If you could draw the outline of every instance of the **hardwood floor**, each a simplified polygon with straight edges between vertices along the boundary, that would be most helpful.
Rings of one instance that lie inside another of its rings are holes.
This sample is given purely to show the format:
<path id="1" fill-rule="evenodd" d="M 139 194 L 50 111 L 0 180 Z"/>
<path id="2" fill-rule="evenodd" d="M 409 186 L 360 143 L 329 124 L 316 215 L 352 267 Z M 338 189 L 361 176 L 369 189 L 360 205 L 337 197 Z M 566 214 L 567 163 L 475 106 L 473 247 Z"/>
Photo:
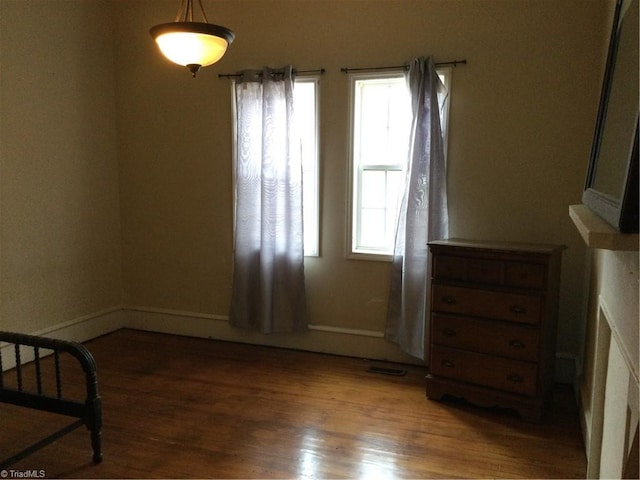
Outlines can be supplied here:
<path id="1" fill-rule="evenodd" d="M 553 406 L 543 425 L 524 423 L 511 411 L 475 408 L 460 401 L 434 402 L 425 398 L 424 368 L 403 365 L 405 376 L 392 376 L 366 371 L 380 362 L 127 330 L 122 330 L 87 343 L 97 362 L 100 393 L 104 404 L 103 463 L 93 466 L 88 432 L 82 427 L 11 467 L 16 472 L 41 469 L 47 477 L 124 478 L 585 478 L 586 461 L 573 394 L 566 386 L 557 389 Z M 72 421 L 63 417 L 0 404 L 0 457 L 7 457 Z"/>

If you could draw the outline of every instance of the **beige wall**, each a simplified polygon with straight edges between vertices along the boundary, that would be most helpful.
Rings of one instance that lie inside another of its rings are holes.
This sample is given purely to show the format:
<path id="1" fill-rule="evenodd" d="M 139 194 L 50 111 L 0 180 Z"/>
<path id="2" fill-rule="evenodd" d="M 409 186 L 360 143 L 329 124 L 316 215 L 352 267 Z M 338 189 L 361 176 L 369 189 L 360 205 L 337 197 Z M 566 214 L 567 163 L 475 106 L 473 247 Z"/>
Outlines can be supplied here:
<path id="1" fill-rule="evenodd" d="M 197 78 L 161 59 L 147 31 L 153 25 L 174 19 L 178 0 L 44 0 L 28 2 L 1 0 L 2 138 L 0 148 L 2 175 L 1 297 L 3 325 L 32 331 L 121 304 L 138 313 L 139 325 L 161 329 L 161 314 L 179 318 L 181 331 L 207 332 L 198 326 L 205 320 L 225 321 L 230 299 L 232 237 L 230 95 L 229 81 L 216 75 L 246 68 L 293 63 L 298 69 L 326 68 L 321 84 L 322 256 L 306 260 L 311 323 L 324 329 L 350 332 L 340 339 L 345 351 L 359 352 L 384 326 L 389 274 L 388 263 L 345 260 L 348 97 L 347 80 L 340 67 L 397 65 L 419 55 L 435 54 L 436 60 L 468 59 L 468 64 L 454 70 L 449 139 L 449 187 L 452 236 L 561 243 L 570 246 L 564 258 L 558 350 L 569 357 L 579 352 L 583 312 L 584 247 L 567 216 L 567 206 L 580 201 L 596 113 L 606 42 L 609 2 L 576 0 L 376 0 L 204 0 L 210 21 L 232 28 L 238 36 L 221 62 L 200 72 Z M 313 348 L 320 332 L 281 340 L 291 346 Z M 124 297 L 120 299 L 120 264 Z"/>
<path id="2" fill-rule="evenodd" d="M 47 332 L 61 324 L 77 321 L 121 305 L 122 295 L 114 74 L 111 22 L 106 2 L 92 1 L 83 2 L 36 0 L 0 0 L 0 329 L 28 332 Z"/>
<path id="3" fill-rule="evenodd" d="M 229 82 L 216 75 L 246 68 L 292 63 L 299 69 L 327 68 L 321 81 L 322 257 L 306 261 L 311 323 L 340 328 L 383 331 L 389 276 L 388 263 L 345 260 L 345 223 L 347 163 L 348 87 L 341 67 L 397 65 L 419 55 L 434 54 L 437 60 L 468 59 L 468 65 L 454 70 L 449 141 L 449 185 L 452 235 L 473 238 L 564 243 L 569 246 L 564 259 L 558 351 L 574 354 L 580 349 L 584 247 L 567 216 L 567 205 L 580 202 L 596 112 L 604 58 L 608 2 L 472 0 L 332 1 L 205 1 L 209 19 L 235 30 L 237 37 L 221 62 L 200 72 L 194 81 L 187 72 L 164 61 L 156 51 L 146 29 L 174 17 L 178 1 L 115 2 L 118 74 L 124 273 L 126 303 L 133 306 L 226 316 L 229 304 L 231 269 L 231 148 Z"/>

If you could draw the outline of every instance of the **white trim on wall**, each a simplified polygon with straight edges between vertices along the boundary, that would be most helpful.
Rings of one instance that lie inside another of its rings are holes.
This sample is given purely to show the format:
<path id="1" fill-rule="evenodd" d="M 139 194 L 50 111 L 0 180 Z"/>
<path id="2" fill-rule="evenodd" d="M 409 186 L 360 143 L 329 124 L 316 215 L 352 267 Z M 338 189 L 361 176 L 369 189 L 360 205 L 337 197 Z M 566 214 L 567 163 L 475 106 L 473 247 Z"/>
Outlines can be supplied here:
<path id="1" fill-rule="evenodd" d="M 122 307 L 118 306 L 109 308 L 49 327 L 33 332 L 19 332 L 33 335 L 44 336 L 57 339 L 81 343 L 112 332 L 125 327 L 124 317 Z M 15 356 L 11 353 L 4 353 L 2 365 L 3 370 L 8 370 L 15 367 Z M 25 363 L 32 361 L 34 357 L 33 349 L 27 347 L 21 354 L 21 360 Z M 0 354 L 8 350 L 11 346 L 0 342 Z M 47 351 L 43 351 L 43 356 L 47 355 Z"/>
<path id="2" fill-rule="evenodd" d="M 23 332 L 71 341 L 84 342 L 123 328 L 128 328 L 152 332 L 276 347 L 393 362 L 422 365 L 422 362 L 400 351 L 397 346 L 386 340 L 382 331 L 349 328 L 311 324 L 307 333 L 265 335 L 258 332 L 241 330 L 230 326 L 227 315 L 220 315 L 178 310 L 139 306 L 117 306 L 93 313 L 34 332 Z M 574 355 L 558 353 L 556 357 L 556 382 L 574 384 L 576 359 Z M 7 359 L 3 365 L 4 369 L 14 368 L 10 358 L 14 355 L 6 355 Z M 0 350 L 8 347 L 0 345 Z M 32 358 L 24 357 L 25 362 Z"/>
<path id="3" fill-rule="evenodd" d="M 393 344 L 385 340 L 383 332 L 336 327 L 324 325 L 309 325 L 309 332 L 290 334 L 275 334 L 265 335 L 258 332 L 241 330 L 233 327 L 229 324 L 227 316 L 206 314 L 133 306 L 129 306 L 124 309 L 127 327 L 142 330 L 220 340 L 293 349 L 395 362 L 420 364 L 420 361 L 403 353 Z"/>
<path id="4" fill-rule="evenodd" d="M 70 341 L 83 342 L 114 331 L 124 327 L 124 319 L 121 306 L 109 308 L 65 322 L 34 332 L 33 335 L 40 335 Z"/>

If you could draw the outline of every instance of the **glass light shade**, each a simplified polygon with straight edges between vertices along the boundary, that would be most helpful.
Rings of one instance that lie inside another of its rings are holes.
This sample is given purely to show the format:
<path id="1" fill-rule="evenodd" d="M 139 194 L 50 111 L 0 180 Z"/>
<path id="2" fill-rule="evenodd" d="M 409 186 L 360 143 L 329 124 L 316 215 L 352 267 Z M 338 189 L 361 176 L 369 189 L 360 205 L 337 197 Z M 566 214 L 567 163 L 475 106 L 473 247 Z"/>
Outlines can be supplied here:
<path id="1" fill-rule="evenodd" d="M 176 64 L 188 67 L 194 75 L 200 67 L 204 67 L 213 64 L 222 58 L 228 46 L 234 39 L 234 33 L 223 27 L 211 24 L 194 22 L 174 22 L 158 25 L 151 28 L 150 32 L 165 57 Z"/>

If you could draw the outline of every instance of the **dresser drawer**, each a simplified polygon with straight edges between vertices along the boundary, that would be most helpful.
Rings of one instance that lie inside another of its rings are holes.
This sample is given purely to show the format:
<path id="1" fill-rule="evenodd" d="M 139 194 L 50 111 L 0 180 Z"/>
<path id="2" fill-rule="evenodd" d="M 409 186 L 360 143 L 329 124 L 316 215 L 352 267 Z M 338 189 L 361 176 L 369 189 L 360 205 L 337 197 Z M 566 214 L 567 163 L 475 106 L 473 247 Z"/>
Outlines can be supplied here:
<path id="1" fill-rule="evenodd" d="M 464 258 L 452 256 L 441 255 L 433 257 L 433 268 L 432 277 L 437 279 L 446 280 L 466 281 L 466 276 L 467 260 Z"/>
<path id="2" fill-rule="evenodd" d="M 504 262 L 496 260 L 486 259 L 463 258 L 454 256 L 439 255 L 434 257 L 433 262 L 434 269 L 432 275 L 435 279 L 477 283 L 481 284 L 496 285 L 502 285 L 504 282 Z"/>
<path id="3" fill-rule="evenodd" d="M 432 288 L 432 310 L 438 312 L 467 315 L 511 321 L 530 324 L 539 324 L 542 310 L 542 298 L 534 295 L 526 295 L 477 289 L 434 284 Z"/>
<path id="4" fill-rule="evenodd" d="M 503 283 L 503 275 L 504 265 L 502 261 L 479 259 L 469 259 L 467 265 L 467 281 L 474 283 L 500 285 Z"/>
<path id="5" fill-rule="evenodd" d="M 537 364 L 521 361 L 508 359 L 436 345 L 432 345 L 430 363 L 430 370 L 431 374 L 506 391 L 523 395 L 534 396 L 537 392 Z"/>
<path id="6" fill-rule="evenodd" d="M 541 289 L 545 288 L 545 269 L 544 265 L 532 263 L 512 262 L 505 262 L 505 285 L 518 288 Z"/>
<path id="7" fill-rule="evenodd" d="M 431 342 L 440 345 L 447 346 L 522 360 L 537 361 L 539 348 L 539 329 L 524 325 L 439 314 L 432 314 Z"/>

